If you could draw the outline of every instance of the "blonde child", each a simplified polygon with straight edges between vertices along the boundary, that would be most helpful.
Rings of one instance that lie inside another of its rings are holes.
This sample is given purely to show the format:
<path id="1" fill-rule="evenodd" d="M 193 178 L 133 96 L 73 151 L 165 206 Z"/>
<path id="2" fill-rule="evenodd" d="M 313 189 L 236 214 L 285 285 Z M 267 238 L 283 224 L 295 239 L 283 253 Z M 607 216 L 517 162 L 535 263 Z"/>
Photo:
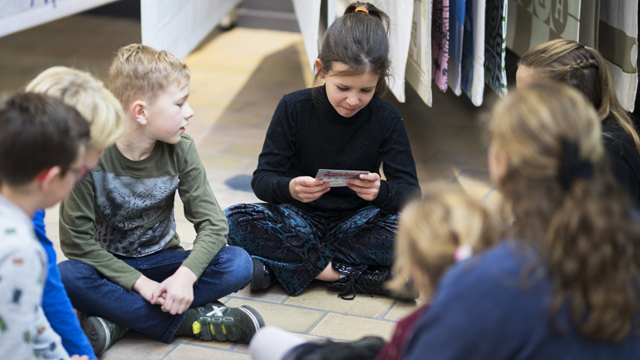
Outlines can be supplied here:
<path id="1" fill-rule="evenodd" d="M 631 198 L 636 204 L 640 204 L 640 138 L 630 117 L 619 104 L 612 81 L 604 60 L 597 50 L 583 45 L 572 40 L 558 39 L 537 46 L 526 52 L 520 61 L 516 77 L 517 85 L 522 86 L 537 79 L 552 79 L 569 85 L 582 92 L 596 109 L 599 118 L 602 122 L 602 138 L 611 163 L 612 169 L 616 178 L 628 191 Z"/>
<path id="2" fill-rule="evenodd" d="M 413 278 L 424 297 L 430 297 L 442 276 L 452 265 L 488 248 L 496 242 L 496 236 L 491 216 L 483 206 L 452 185 L 435 185 L 427 188 L 421 201 L 411 202 L 403 209 L 398 231 L 394 272 L 399 276 L 388 286 L 403 289 L 406 283 L 400 279 Z M 306 343 L 303 339 L 274 327 L 268 327 L 255 337 L 250 346 L 252 358 L 258 360 L 329 358 L 334 359 L 403 359 L 406 343 L 411 336 L 416 322 L 429 306 L 425 305 L 398 322 L 390 342 L 382 347 L 383 343 L 382 339 L 367 337 L 353 343 Z"/>
<path id="3" fill-rule="evenodd" d="M 562 83 L 533 83 L 511 93 L 494 107 L 490 127 L 489 168 L 492 181 L 503 195 L 502 212 L 515 215 L 515 223 L 503 231 L 501 243 L 481 254 L 453 267 L 441 280 L 428 310 L 420 319 L 408 344 L 405 359 L 424 359 L 426 354 L 433 359 L 532 359 L 640 359 L 640 337 L 638 333 L 640 261 L 640 233 L 631 203 L 610 173 L 601 139 L 600 122 L 595 110 L 578 91 Z"/>
<path id="4" fill-rule="evenodd" d="M 177 334 L 193 336 L 205 340 L 247 342 L 264 323 L 260 315 L 251 307 L 229 308 L 214 300 L 247 286 L 251 276 L 251 259 L 243 249 L 226 246 L 227 224 L 213 194 L 192 138 L 185 134 L 185 129 L 194 113 L 188 102 L 190 71 L 175 55 L 139 44 L 133 44 L 119 49 L 110 69 L 109 88 L 123 106 L 126 118 L 124 134 L 104 154 L 85 181 L 78 185 L 60 206 L 60 233 L 62 250 L 69 259 L 59 264 L 63 283 L 75 308 L 87 316 L 87 326 L 99 345 L 95 353 L 103 352 L 129 328 L 167 343 Z M 173 213 L 176 190 L 184 204 L 185 217 L 193 223 L 197 234 L 191 251 L 181 248 Z"/>
<path id="5" fill-rule="evenodd" d="M 59 99 L 78 110 L 83 117 L 89 122 L 91 130 L 91 136 L 85 147 L 83 159 L 83 172 L 87 173 L 89 169 L 94 168 L 106 148 L 112 145 L 124 130 L 124 114 L 121 106 L 117 99 L 107 90 L 101 82 L 85 72 L 61 66 L 56 66 L 45 70 L 27 85 L 26 91 L 46 94 Z M 36 235 L 46 251 L 48 258 L 48 273 L 45 283 L 42 302 L 44 312 L 54 331 L 61 337 L 63 346 L 68 353 L 86 355 L 92 359 L 96 359 L 92 344 L 82 330 L 81 325 L 78 319 L 60 278 L 60 272 L 56 264 L 56 254 L 52 243 L 46 235 L 43 210 L 38 209 L 33 217 Z"/>
<path id="6" fill-rule="evenodd" d="M 237 204 L 225 210 L 229 225 L 229 243 L 243 248 L 253 256 L 254 268 L 251 291 L 266 289 L 279 281 L 290 295 L 298 294 L 315 279 L 326 281 L 328 286 L 338 289 L 342 298 L 353 299 L 358 291 L 374 294 L 391 295 L 382 285 L 387 279 L 393 259 L 393 250 L 399 210 L 406 202 L 421 193 L 405 127 L 400 114 L 392 105 L 379 98 L 385 91 L 389 67 L 388 16 L 372 4 L 355 1 L 327 30 L 320 53 L 315 62 L 317 77 L 325 81 L 323 86 L 297 91 L 284 96 L 275 110 L 252 181 L 253 192 L 267 204 Z M 358 170 L 367 172 L 347 181 L 346 186 L 330 187 L 329 183 L 315 177 L 319 169 Z M 382 163 L 385 179 L 380 177 Z"/>
<path id="7" fill-rule="evenodd" d="M 82 158 L 85 142 L 89 136 L 89 125 L 76 110 L 56 99 L 38 94 L 26 93 L 13 96 L 0 106 L 0 359 L 69 359 L 68 354 L 62 346 L 60 338 L 50 327 L 41 307 L 44 281 L 47 277 L 47 261 L 45 252 L 36 239 L 31 219 L 36 210 L 53 206 L 68 194 L 75 182 L 82 177 Z M 75 355 L 71 359 L 87 359 L 86 355 L 82 357 Z"/>

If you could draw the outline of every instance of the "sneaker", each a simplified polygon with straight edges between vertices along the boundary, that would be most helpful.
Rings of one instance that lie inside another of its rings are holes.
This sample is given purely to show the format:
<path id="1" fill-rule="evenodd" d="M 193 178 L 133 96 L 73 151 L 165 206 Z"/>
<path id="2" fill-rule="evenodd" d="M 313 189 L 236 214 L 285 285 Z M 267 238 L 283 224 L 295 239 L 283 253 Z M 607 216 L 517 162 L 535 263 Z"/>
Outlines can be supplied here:
<path id="1" fill-rule="evenodd" d="M 123 337 L 128 329 L 121 325 L 101 317 L 93 316 L 88 316 L 78 312 L 81 327 L 88 338 L 93 348 L 96 355 L 100 355 L 118 340 Z"/>
<path id="2" fill-rule="evenodd" d="M 390 291 L 384 287 L 384 283 L 387 279 L 389 275 L 389 271 L 385 267 L 379 266 L 370 266 L 364 265 L 356 266 L 343 264 L 332 262 L 333 269 L 345 276 L 335 281 L 328 283 L 327 286 L 341 290 L 338 296 L 345 300 L 353 300 L 358 292 L 372 296 L 372 294 L 391 296 Z"/>
<path id="3" fill-rule="evenodd" d="M 252 280 L 250 286 L 250 291 L 254 292 L 261 290 L 266 289 L 274 285 L 277 281 L 271 269 L 260 260 L 252 257 L 253 265 L 253 275 Z"/>
<path id="4" fill-rule="evenodd" d="M 196 337 L 202 340 L 208 341 L 212 340 L 223 341 L 229 341 L 243 343 L 248 343 L 256 332 L 265 325 L 262 317 L 256 310 L 249 306 L 245 305 L 238 308 L 233 308 L 227 307 L 220 303 L 214 304 L 208 304 L 202 307 L 195 308 L 198 315 L 197 320 L 193 325 L 193 331 Z"/>

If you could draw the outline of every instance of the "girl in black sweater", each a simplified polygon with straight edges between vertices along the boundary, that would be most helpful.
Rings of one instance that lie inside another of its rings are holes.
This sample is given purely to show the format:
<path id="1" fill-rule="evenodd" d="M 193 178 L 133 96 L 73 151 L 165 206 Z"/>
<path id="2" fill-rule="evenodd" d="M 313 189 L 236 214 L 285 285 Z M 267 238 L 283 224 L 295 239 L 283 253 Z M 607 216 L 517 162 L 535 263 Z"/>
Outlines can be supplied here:
<path id="1" fill-rule="evenodd" d="M 316 88 L 300 90 L 284 96 L 274 113 L 252 182 L 254 193 L 267 204 L 237 204 L 225 210 L 229 225 L 229 244 L 242 247 L 254 257 L 254 275 L 251 285 L 253 291 L 264 289 L 279 281 L 288 293 L 296 295 L 314 279 L 327 281 L 329 285 L 343 291 L 339 294 L 346 299 L 355 298 L 355 291 L 390 295 L 382 285 L 388 277 L 388 269 L 392 264 L 399 209 L 407 201 L 421 193 L 405 127 L 400 113 L 391 105 L 378 97 L 385 91 L 390 62 L 387 32 L 389 17 L 370 3 L 355 2 L 346 9 L 343 17 L 336 20 L 327 31 L 319 56 L 315 63 L 318 77 L 326 83 Z M 349 180 L 346 187 L 334 187 L 314 177 L 319 169 L 360 170 L 370 172 Z"/>
<path id="2" fill-rule="evenodd" d="M 516 82 L 519 87 L 539 78 L 548 78 L 565 83 L 581 91 L 594 106 L 602 123 L 603 142 L 611 163 L 613 173 L 622 186 L 627 190 L 631 200 L 636 205 L 640 204 L 640 139 L 632 121 L 629 116 L 619 104 L 612 81 L 604 60 L 597 50 L 583 45 L 573 40 L 557 39 L 537 46 L 531 49 L 524 54 L 520 61 L 516 77 Z"/>

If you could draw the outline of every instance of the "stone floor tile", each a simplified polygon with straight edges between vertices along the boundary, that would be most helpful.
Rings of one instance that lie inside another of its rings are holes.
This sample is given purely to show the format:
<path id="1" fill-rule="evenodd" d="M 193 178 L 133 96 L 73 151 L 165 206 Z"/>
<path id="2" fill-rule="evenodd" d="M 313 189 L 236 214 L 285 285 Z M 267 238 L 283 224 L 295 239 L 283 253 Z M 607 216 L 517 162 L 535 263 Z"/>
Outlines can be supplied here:
<path id="1" fill-rule="evenodd" d="M 381 318 L 393 304 L 393 299 L 377 295 L 370 297 L 365 294 L 358 294 L 354 300 L 343 300 L 337 296 L 338 291 L 334 290 L 329 290 L 322 282 L 314 282 L 298 295 L 289 297 L 284 304 L 299 306 L 307 308 L 319 309 L 338 313 L 370 317 L 373 318 Z"/>
<path id="2" fill-rule="evenodd" d="M 219 349 L 214 349 L 204 346 L 193 344 L 180 343 L 177 347 L 166 356 L 162 360 L 182 360 L 186 359 L 193 360 L 210 360 L 214 359 L 221 360 L 248 360 L 251 358 L 248 354 Z"/>
<path id="3" fill-rule="evenodd" d="M 395 322 L 381 320 L 377 320 L 361 317 L 330 313 L 308 334 L 326 337 L 334 339 L 353 341 L 369 335 L 380 336 L 389 340 L 395 326 Z"/>
<path id="4" fill-rule="evenodd" d="M 257 158 L 260 153 L 262 149 L 262 144 L 251 143 L 243 142 L 233 142 L 222 150 L 220 154 L 251 158 Z"/>
<path id="5" fill-rule="evenodd" d="M 461 185 L 465 192 L 471 196 L 474 199 L 478 201 L 482 201 L 492 189 L 488 186 L 482 185 L 478 185 L 461 183 L 460 185 Z"/>
<path id="6" fill-rule="evenodd" d="M 227 341 L 223 342 L 215 341 L 203 341 L 198 339 L 194 337 L 184 336 L 177 336 L 174 338 L 174 342 L 185 344 L 195 345 L 205 347 L 220 349 L 229 349 L 233 347 L 236 343 Z"/>
<path id="7" fill-rule="evenodd" d="M 439 153 L 438 153 L 429 160 L 423 163 L 417 163 L 416 166 L 418 177 L 421 182 L 426 181 L 441 181 L 452 182 L 460 173 L 461 167 L 452 163 Z"/>
<path id="8" fill-rule="evenodd" d="M 244 288 L 236 293 L 230 294 L 230 297 L 236 297 L 248 299 L 253 299 L 266 302 L 271 302 L 281 304 L 286 300 L 289 296 L 281 285 L 278 284 L 266 290 L 255 292 L 250 292 L 250 286 L 248 285 Z"/>
<path id="9" fill-rule="evenodd" d="M 246 162 L 245 158 L 235 156 L 221 155 L 215 154 L 203 153 L 199 154 L 202 162 L 205 168 L 208 169 L 216 170 L 233 171 Z"/>
<path id="10" fill-rule="evenodd" d="M 120 340 L 119 340 L 103 354 L 100 356 L 100 360 L 111 360 L 134 359 L 157 360 L 164 359 L 165 355 L 173 351 L 179 345 L 175 342 L 167 344 L 157 341 L 152 338 L 145 335 L 129 332 Z"/>
<path id="11" fill-rule="evenodd" d="M 415 310 L 419 307 L 427 303 L 428 301 L 420 299 L 413 303 L 405 302 L 397 302 L 393 307 L 383 318 L 387 320 L 397 321 L 405 317 Z"/>
<path id="12" fill-rule="evenodd" d="M 193 243 L 195 238 L 197 234 L 192 223 L 188 221 L 184 221 L 176 220 L 176 231 L 179 235 L 182 243 L 183 242 Z"/>
<path id="13" fill-rule="evenodd" d="M 262 316 L 266 325 L 276 326 L 286 330 L 298 333 L 306 333 L 326 314 L 322 311 L 305 309 L 299 307 L 255 301 L 246 299 L 230 298 L 230 300 L 224 304 L 231 307 L 238 307 L 242 305 L 249 305 L 258 311 Z"/>
<path id="14" fill-rule="evenodd" d="M 459 183 L 464 184 L 476 185 L 487 186 L 492 186 L 490 179 L 489 171 L 474 169 L 468 169 L 464 168 L 456 179 Z"/>
<path id="15" fill-rule="evenodd" d="M 500 204 L 502 200 L 502 196 L 498 190 L 494 189 L 486 196 L 483 202 L 485 205 L 490 206 L 497 206 Z"/>

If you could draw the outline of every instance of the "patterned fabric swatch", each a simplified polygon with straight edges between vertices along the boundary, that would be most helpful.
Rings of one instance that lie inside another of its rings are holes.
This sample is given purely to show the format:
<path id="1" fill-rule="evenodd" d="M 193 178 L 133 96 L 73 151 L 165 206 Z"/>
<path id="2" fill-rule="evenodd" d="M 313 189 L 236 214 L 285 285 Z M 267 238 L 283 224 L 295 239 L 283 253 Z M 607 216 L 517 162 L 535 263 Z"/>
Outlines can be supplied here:
<path id="1" fill-rule="evenodd" d="M 466 7 L 466 0 L 450 0 L 449 17 L 449 55 L 447 77 L 447 81 L 454 94 L 459 96 L 461 93 L 461 68 L 463 49 L 464 27 Z"/>
<path id="2" fill-rule="evenodd" d="M 468 0 L 466 4 L 463 47 L 462 68 L 462 87 L 471 100 L 474 105 L 479 106 L 483 103 L 484 81 L 484 62 L 485 32 L 485 14 L 486 0 Z"/>
<path id="3" fill-rule="evenodd" d="M 485 82 L 501 97 L 507 94 L 507 85 L 505 65 L 506 37 L 507 0 L 487 0 L 486 8 L 485 41 Z"/>
<path id="4" fill-rule="evenodd" d="M 431 89 L 432 75 L 432 59 L 431 54 L 432 50 L 431 21 L 431 0 L 414 0 L 413 6 L 413 16 L 411 28 L 411 34 L 405 76 L 408 81 L 428 106 L 432 106 L 432 93 Z"/>
<path id="5" fill-rule="evenodd" d="M 447 75 L 449 55 L 449 0 L 433 0 L 432 21 L 432 72 L 436 85 L 445 93 L 447 89 Z"/>
<path id="6" fill-rule="evenodd" d="M 618 1 L 601 1 L 598 41 L 598 49 L 605 59 L 615 87 L 616 93 L 622 107 L 628 111 L 634 111 L 638 82 L 638 41 L 637 37 L 638 31 L 638 11 L 639 4 L 638 0 L 620 0 Z"/>
<path id="7" fill-rule="evenodd" d="M 507 46 L 520 57 L 528 50 L 538 45 L 553 39 L 562 38 L 578 41 L 580 18 L 580 12 L 581 0 L 548 0 L 542 1 L 520 0 L 508 0 L 507 35 Z M 614 6 L 618 6 L 619 1 L 610 1 Z"/>

